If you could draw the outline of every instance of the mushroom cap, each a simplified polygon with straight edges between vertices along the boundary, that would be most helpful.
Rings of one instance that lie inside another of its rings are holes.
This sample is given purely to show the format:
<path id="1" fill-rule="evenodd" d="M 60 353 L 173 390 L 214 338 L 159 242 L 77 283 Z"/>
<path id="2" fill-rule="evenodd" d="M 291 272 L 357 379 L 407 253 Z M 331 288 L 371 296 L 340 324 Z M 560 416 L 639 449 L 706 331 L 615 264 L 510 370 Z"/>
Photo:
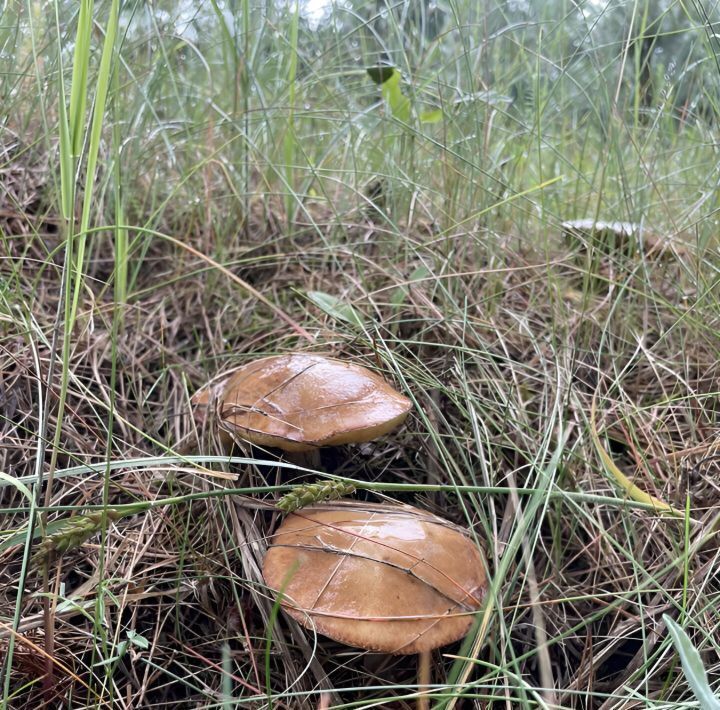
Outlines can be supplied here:
<path id="1" fill-rule="evenodd" d="M 200 389 L 194 393 L 190 400 L 192 416 L 196 426 L 203 430 L 211 421 L 211 415 L 218 401 L 222 396 L 228 377 L 223 375 L 215 378 L 206 384 Z M 229 450 L 234 442 L 229 432 L 220 427 L 217 430 L 218 439 L 223 449 Z"/>
<path id="2" fill-rule="evenodd" d="M 282 592 L 281 604 L 286 611 L 301 624 L 343 643 L 373 651 L 397 654 L 412 654 L 433 649 L 462 638 L 469 630 L 487 588 L 481 553 L 462 528 L 424 511 L 408 506 L 338 501 L 304 508 L 288 516 L 274 535 L 263 564 L 263 576 L 269 587 Z"/>
<path id="3" fill-rule="evenodd" d="M 226 376 L 221 376 L 215 378 L 196 391 L 190 399 L 192 410 L 192 414 L 196 424 L 203 425 L 206 423 L 211 407 L 223 393 L 229 378 Z"/>
<path id="4" fill-rule="evenodd" d="M 287 451 L 308 451 L 321 446 L 369 441 L 391 431 L 404 420 L 412 407 L 410 400 L 397 392 L 378 375 L 361 366 L 314 354 L 290 354 L 260 359 L 238 369 L 226 383 L 220 414 L 223 426 L 254 444 L 277 447 Z"/>

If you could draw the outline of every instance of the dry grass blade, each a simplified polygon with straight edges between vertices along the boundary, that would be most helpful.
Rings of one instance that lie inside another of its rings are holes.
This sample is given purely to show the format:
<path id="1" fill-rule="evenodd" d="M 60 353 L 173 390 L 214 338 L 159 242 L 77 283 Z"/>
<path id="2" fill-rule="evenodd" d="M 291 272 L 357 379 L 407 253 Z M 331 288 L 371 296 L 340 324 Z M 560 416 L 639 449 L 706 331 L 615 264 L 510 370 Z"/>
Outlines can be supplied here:
<path id="1" fill-rule="evenodd" d="M 630 480 L 619 468 L 603 446 L 599 436 L 596 424 L 596 409 L 597 393 L 592 398 L 589 423 L 590 433 L 593 443 L 607 473 L 611 475 L 619 487 L 633 500 L 651 505 L 659 513 L 667 513 L 682 519 L 686 514 L 652 495 L 644 491 Z"/>
<path id="2" fill-rule="evenodd" d="M 218 262 L 194 247 L 166 234 L 158 234 L 161 238 L 190 253 L 210 265 L 250 294 L 259 301 L 270 308 L 278 317 L 286 323 L 301 337 L 309 342 L 314 342 L 313 337 L 301 326 L 279 307 L 266 296 L 251 285 Z"/>
<path id="3" fill-rule="evenodd" d="M 105 705 L 101 696 L 94 691 L 89 685 L 70 668 L 57 658 L 53 656 L 48 656 L 46 650 L 26 637 L 21 633 L 17 632 L 9 626 L 0 621 L 0 627 L 17 640 L 22 645 L 26 646 L 31 649 L 34 653 L 43 658 L 71 678 L 95 697 L 95 699 L 101 703 L 101 705 Z"/>

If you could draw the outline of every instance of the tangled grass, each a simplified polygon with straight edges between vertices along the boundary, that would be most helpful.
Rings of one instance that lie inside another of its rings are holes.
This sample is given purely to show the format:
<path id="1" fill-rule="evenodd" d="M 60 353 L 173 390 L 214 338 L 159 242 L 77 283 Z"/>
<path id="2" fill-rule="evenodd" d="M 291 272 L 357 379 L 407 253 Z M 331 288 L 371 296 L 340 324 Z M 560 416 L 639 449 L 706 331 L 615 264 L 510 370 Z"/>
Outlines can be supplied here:
<path id="1" fill-rule="evenodd" d="M 414 659 L 365 653 L 305 631 L 278 611 L 259 574 L 264 552 L 280 515 L 275 503 L 294 485 L 317 477 L 271 452 L 245 447 L 224 452 L 212 421 L 198 425 L 189 398 L 210 379 L 258 356 L 301 350 L 327 353 L 374 368 L 415 402 L 405 427 L 373 444 L 323 450 L 321 470 L 353 484 L 361 498 L 390 497 L 423 507 L 470 528 L 485 552 L 491 584 L 485 606 L 469 639 L 432 654 L 430 693 L 437 707 L 690 708 L 694 698 L 663 620 L 664 613 L 681 623 L 697 649 L 713 689 L 720 681 L 719 397 L 720 393 L 720 264 L 715 219 L 713 126 L 630 125 L 621 113 L 613 113 L 602 137 L 573 116 L 562 126 L 483 107 L 474 117 L 483 139 L 467 149 L 467 126 L 449 125 L 411 133 L 384 116 L 373 127 L 398 131 L 377 141 L 365 123 L 371 109 L 341 106 L 345 96 L 328 89 L 329 72 L 296 78 L 297 95 L 277 91 L 258 113 L 191 110 L 186 54 L 163 75 L 143 58 L 139 39 L 126 52 L 143 70 L 109 97 L 117 116 L 99 147 L 98 176 L 90 198 L 95 212 L 80 273 L 67 261 L 75 219 L 62 214 L 53 105 L 44 103 L 43 122 L 33 118 L 41 49 L 35 47 L 17 102 L 18 118 L 0 130 L 0 647 L 4 702 L 12 708 L 66 707 L 416 707 L 419 685 Z M 599 249 L 590 233 L 568 240 L 561 222 L 579 216 L 618 217 L 640 221 L 633 247 L 621 253 Z M 641 490 L 681 512 L 669 515 L 629 496 L 597 448 L 595 433 L 606 456 Z M 149 117 L 187 98 L 183 126 Z M 137 97 L 174 85 L 166 105 Z M 128 129 L 122 149 L 111 136 L 118 125 Z M 156 28 L 152 37 L 167 49 L 172 37 Z M 271 69 L 285 66 L 279 38 Z M 78 308 L 67 320 L 75 282 Z M 328 105 L 313 106 L 325 90 Z M 88 194 L 76 189 L 77 208 Z"/>

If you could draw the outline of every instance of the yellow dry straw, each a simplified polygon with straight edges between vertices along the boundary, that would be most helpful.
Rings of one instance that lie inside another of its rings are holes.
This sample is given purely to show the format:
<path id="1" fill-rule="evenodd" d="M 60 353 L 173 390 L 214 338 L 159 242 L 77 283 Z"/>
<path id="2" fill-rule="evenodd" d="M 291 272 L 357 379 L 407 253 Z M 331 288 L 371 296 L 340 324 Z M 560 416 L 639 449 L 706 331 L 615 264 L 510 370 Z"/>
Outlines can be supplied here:
<path id="1" fill-rule="evenodd" d="M 626 494 L 630 498 L 635 501 L 651 505 L 658 512 L 664 512 L 680 518 L 684 518 L 684 513 L 641 489 L 635 484 L 620 470 L 602 444 L 599 437 L 596 425 L 596 393 L 592 399 L 590 420 L 589 424 L 591 437 L 597 452 L 607 473 L 611 475 L 617 484 Z"/>

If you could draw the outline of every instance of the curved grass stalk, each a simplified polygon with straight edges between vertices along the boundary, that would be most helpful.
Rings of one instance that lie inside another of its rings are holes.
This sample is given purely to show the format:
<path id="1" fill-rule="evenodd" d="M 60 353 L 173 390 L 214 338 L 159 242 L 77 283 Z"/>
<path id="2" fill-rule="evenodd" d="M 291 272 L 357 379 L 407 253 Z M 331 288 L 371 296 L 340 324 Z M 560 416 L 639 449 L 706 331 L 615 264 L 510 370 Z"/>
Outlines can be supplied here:
<path id="1" fill-rule="evenodd" d="M 611 475 L 615 482 L 625 493 L 632 500 L 650 505 L 658 512 L 666 513 L 679 518 L 684 518 L 684 513 L 654 496 L 644 491 L 631 481 L 618 467 L 602 444 L 600 440 L 596 425 L 596 396 L 593 396 L 589 423 L 591 439 L 607 473 Z"/>

